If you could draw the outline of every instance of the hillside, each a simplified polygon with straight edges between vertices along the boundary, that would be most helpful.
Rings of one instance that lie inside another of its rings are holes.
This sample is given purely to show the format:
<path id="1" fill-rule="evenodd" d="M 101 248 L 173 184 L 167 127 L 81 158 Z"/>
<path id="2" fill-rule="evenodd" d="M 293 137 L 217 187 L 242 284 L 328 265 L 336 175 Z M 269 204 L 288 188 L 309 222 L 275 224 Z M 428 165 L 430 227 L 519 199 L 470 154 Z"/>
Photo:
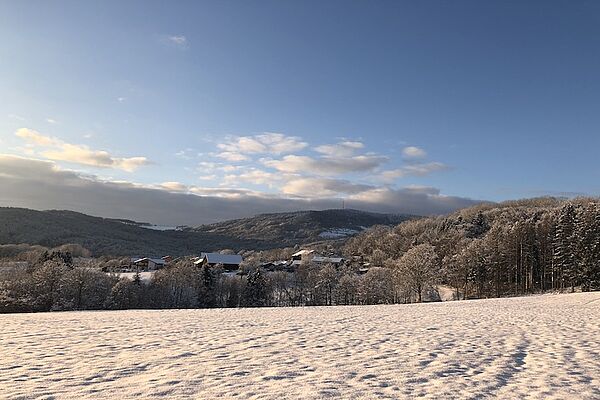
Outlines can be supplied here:
<path id="1" fill-rule="evenodd" d="M 395 225 L 415 217 L 404 215 L 381 214 L 348 209 L 333 209 L 321 211 L 306 211 L 264 214 L 249 218 L 239 219 L 206 225 L 191 229 L 191 231 L 231 236 L 240 239 L 245 239 L 274 241 L 289 245 L 300 243 L 312 242 L 327 239 L 344 238 L 360 232 L 366 228 L 376 225 Z"/>
<path id="2" fill-rule="evenodd" d="M 162 231 L 144 228 L 142 224 L 136 224 L 131 221 L 101 218 L 70 211 L 40 211 L 18 208 L 0 208 L 0 244 L 19 243 L 37 244 L 52 247 L 67 243 L 78 243 L 91 250 L 94 255 L 161 255 L 165 254 L 182 255 L 229 248 L 236 250 L 247 249 L 265 249 L 289 246 L 327 239 L 318 235 L 333 229 L 359 231 L 363 228 L 379 224 L 393 225 L 410 217 L 368 213 L 351 210 L 308 211 L 293 213 L 269 214 L 186 229 L 181 231 L 172 230 Z"/>

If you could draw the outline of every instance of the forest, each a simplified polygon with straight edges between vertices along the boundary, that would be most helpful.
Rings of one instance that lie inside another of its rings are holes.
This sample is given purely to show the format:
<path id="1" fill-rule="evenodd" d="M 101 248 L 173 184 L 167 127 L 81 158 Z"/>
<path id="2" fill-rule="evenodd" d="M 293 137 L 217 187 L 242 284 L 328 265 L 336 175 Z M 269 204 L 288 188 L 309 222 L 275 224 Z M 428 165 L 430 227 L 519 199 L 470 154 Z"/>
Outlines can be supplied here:
<path id="1" fill-rule="evenodd" d="M 600 200 L 591 198 L 565 199 L 539 198 L 471 207 L 446 216 L 422 218 L 406 221 L 394 227 L 376 226 L 348 240 L 341 250 L 349 262 L 339 268 L 332 265 L 319 266 L 306 262 L 293 271 L 268 271 L 259 266 L 266 261 L 275 261 L 292 253 L 292 248 L 250 252 L 238 274 L 227 274 L 220 268 L 196 267 L 189 257 L 157 272 L 145 282 L 138 274 L 131 279 L 104 272 L 108 260 L 85 258 L 86 250 L 75 244 L 52 249 L 0 246 L 0 255 L 4 260 L 28 258 L 27 267 L 6 268 L 0 276 L 0 312 L 15 312 L 94 309 L 241 307 L 379 304 L 406 303 L 439 300 L 438 288 L 451 288 L 455 300 L 525 295 L 548 292 L 588 291 L 600 289 Z"/>

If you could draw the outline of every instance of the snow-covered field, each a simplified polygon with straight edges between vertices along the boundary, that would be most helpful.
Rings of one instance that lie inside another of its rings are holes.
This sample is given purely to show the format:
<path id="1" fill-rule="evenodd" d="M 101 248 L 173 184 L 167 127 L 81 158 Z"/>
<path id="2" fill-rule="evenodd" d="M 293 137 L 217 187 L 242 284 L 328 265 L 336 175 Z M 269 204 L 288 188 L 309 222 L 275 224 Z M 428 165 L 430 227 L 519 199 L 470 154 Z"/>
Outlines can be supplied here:
<path id="1" fill-rule="evenodd" d="M 416 305 L 345 307 L 158 311 L 89 312 L 0 315 L 0 398 L 158 398 L 252 398 L 263 399 L 332 398 L 471 398 L 600 399 L 600 292 Z"/>

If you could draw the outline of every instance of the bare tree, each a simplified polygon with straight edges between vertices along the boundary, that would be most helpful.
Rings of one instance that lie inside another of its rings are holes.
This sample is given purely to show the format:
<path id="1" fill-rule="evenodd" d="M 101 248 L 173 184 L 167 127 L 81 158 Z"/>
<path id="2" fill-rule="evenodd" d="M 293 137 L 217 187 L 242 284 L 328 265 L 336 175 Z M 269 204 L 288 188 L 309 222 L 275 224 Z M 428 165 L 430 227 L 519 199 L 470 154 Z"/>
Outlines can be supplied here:
<path id="1" fill-rule="evenodd" d="M 401 275 L 405 278 L 408 285 L 417 296 L 417 301 L 422 303 L 422 295 L 426 287 L 434 283 L 439 275 L 437 264 L 437 256 L 434 247 L 428 244 L 422 244 L 414 247 L 407 251 L 398 262 L 398 268 Z"/>

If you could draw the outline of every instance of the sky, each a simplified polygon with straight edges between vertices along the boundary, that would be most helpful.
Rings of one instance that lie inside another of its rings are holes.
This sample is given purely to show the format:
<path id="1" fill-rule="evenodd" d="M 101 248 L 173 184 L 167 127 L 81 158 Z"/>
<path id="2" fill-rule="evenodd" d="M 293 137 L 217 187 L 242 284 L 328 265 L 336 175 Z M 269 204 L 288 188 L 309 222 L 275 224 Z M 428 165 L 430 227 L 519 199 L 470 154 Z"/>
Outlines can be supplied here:
<path id="1" fill-rule="evenodd" d="M 130 218 L 165 225 L 198 224 L 268 212 L 347 207 L 375 211 L 428 215 L 444 213 L 480 202 L 543 196 L 600 195 L 600 167 L 597 161 L 600 142 L 600 3 L 596 1 L 271 1 L 0 1 L 0 206 L 70 209 L 108 217 Z"/>

